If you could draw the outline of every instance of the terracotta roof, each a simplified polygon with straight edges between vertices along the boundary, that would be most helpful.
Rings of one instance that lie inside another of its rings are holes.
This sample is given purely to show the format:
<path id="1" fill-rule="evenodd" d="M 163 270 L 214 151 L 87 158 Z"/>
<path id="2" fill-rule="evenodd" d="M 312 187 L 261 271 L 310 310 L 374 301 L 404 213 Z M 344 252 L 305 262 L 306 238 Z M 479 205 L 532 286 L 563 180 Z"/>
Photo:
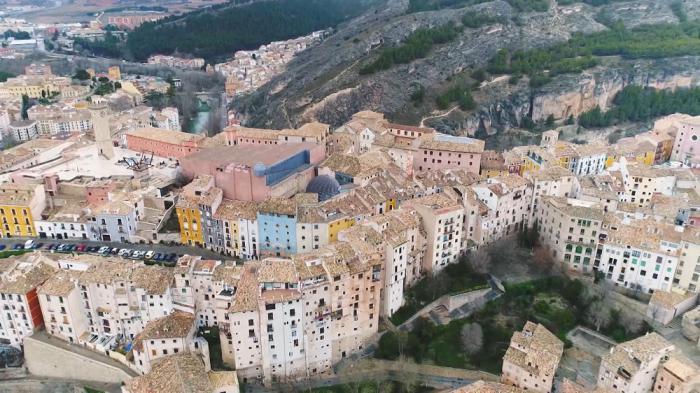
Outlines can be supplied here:
<path id="1" fill-rule="evenodd" d="M 525 391 L 516 387 L 494 382 L 477 381 L 471 384 L 457 388 L 453 390 L 449 391 L 449 393 L 522 393 Z"/>
<path id="2" fill-rule="evenodd" d="M 157 319 L 151 320 L 137 336 L 134 342 L 134 348 L 139 351 L 143 351 L 143 345 L 144 341 L 159 339 L 174 338 L 185 338 L 193 328 L 195 321 L 195 317 L 193 314 L 177 310 L 168 315 Z"/>
<path id="3" fill-rule="evenodd" d="M 129 393 L 159 393 L 163 392 L 174 393 L 195 393 L 212 392 L 213 388 L 212 384 L 207 374 L 203 361 L 198 355 L 190 353 L 182 353 L 163 357 L 154 361 L 149 373 L 126 382 L 125 387 Z"/>

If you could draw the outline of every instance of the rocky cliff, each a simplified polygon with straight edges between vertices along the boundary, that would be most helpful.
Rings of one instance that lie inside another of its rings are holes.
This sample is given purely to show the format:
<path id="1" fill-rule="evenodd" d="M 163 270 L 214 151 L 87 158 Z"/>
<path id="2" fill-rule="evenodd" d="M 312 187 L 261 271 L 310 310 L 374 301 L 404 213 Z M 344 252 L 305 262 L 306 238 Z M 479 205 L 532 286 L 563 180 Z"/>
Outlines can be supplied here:
<path id="1" fill-rule="evenodd" d="M 604 65 L 579 75 L 562 75 L 541 89 L 531 91 L 525 79 L 515 86 L 508 85 L 506 77 L 485 83 L 474 95 L 479 108 L 466 114 L 456 109 L 448 115 L 434 111 L 434 97 L 470 70 L 482 67 L 502 48 L 519 49 L 548 46 L 569 39 L 573 33 L 590 33 L 607 28 L 595 20 L 603 13 L 613 20 L 622 20 L 628 27 L 643 23 L 678 22 L 669 6 L 672 0 L 640 0 L 614 3 L 600 7 L 578 4 L 557 7 L 555 1 L 548 12 L 517 14 L 506 1 L 498 0 L 459 9 L 451 9 L 405 14 L 407 0 L 388 0 L 385 4 L 338 28 L 335 34 L 321 44 L 302 53 L 288 65 L 288 69 L 254 94 L 236 101 L 234 107 L 249 126 L 288 127 L 315 119 L 334 125 L 342 124 L 356 111 L 368 109 L 383 112 L 394 120 L 417 124 L 423 121 L 444 131 L 459 134 L 471 134 L 480 128 L 491 134 L 519 125 L 523 117 L 530 116 L 536 121 L 551 115 L 560 120 L 597 106 L 606 107 L 617 91 L 632 83 L 648 86 L 673 87 L 697 84 L 698 57 L 652 61 L 628 62 L 613 58 L 605 60 Z M 439 26 L 449 21 L 458 22 L 466 11 L 474 11 L 500 17 L 503 22 L 477 28 L 466 28 L 455 41 L 433 48 L 428 57 L 367 76 L 359 76 L 358 69 L 377 55 L 381 48 L 397 45 L 418 28 Z M 414 105 L 410 100 L 410 94 L 421 85 L 427 93 L 424 105 Z M 700 5 L 687 6 L 689 18 L 700 16 Z"/>

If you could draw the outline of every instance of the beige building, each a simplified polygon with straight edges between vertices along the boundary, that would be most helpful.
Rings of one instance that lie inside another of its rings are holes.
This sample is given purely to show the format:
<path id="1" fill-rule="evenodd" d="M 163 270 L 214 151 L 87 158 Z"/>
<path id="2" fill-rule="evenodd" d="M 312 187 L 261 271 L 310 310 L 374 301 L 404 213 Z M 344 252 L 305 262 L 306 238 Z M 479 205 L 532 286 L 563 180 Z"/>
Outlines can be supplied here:
<path id="1" fill-rule="evenodd" d="M 684 291 L 675 288 L 669 291 L 658 290 L 653 293 L 647 307 L 646 313 L 647 317 L 664 325 L 668 325 L 675 317 L 680 316 L 687 311 L 695 307 L 697 300 L 697 293 Z"/>
<path id="2" fill-rule="evenodd" d="M 602 356 L 598 377 L 598 387 L 610 389 L 615 392 L 624 393 L 647 393 L 653 390 L 656 373 L 662 360 L 674 350 L 674 345 L 656 333 L 649 333 L 644 336 L 623 343 L 611 348 L 610 353 Z"/>
<path id="3" fill-rule="evenodd" d="M 554 260 L 563 264 L 568 269 L 591 273 L 594 268 L 604 215 L 603 211 L 594 203 L 574 199 L 555 197 L 542 197 L 534 216 L 538 226 L 541 244 L 547 249 Z"/>
<path id="4" fill-rule="evenodd" d="M 503 359 L 502 374 L 501 379 L 504 384 L 515 386 L 527 391 L 542 392 L 552 392 L 554 377 L 563 353 L 564 345 L 562 341 L 540 324 L 536 324 L 528 321 L 521 332 L 515 332 L 511 340 L 510 345 Z"/>
<path id="5" fill-rule="evenodd" d="M 194 315 L 186 312 L 175 311 L 171 314 L 150 321 L 136 337 L 133 346 L 134 363 L 139 370 L 145 374 L 149 372 L 154 361 L 169 355 L 189 352 L 197 354 L 202 357 L 206 371 L 210 370 L 208 345 L 205 339 L 196 336 L 197 329 Z"/>
<path id="6" fill-rule="evenodd" d="M 196 392 L 201 393 L 240 393 L 236 371 L 208 371 L 202 357 L 191 353 L 180 353 L 173 355 L 169 355 L 155 361 L 150 371 L 146 374 L 126 382 L 122 387 L 122 393 L 153 393 L 157 392 L 184 393 Z"/>
<path id="7" fill-rule="evenodd" d="M 47 280 L 37 291 L 45 325 L 45 329 L 50 335 L 72 343 L 78 343 L 82 336 L 89 331 L 89 325 L 87 315 L 79 289 L 70 271 L 61 271 Z"/>
<path id="8" fill-rule="evenodd" d="M 674 351 L 670 356 L 659 368 L 654 382 L 653 393 L 690 393 L 700 391 L 700 367 L 691 360 L 680 353 Z"/>
<path id="9" fill-rule="evenodd" d="M 526 226 L 531 215 L 530 211 L 532 203 L 532 185 L 529 180 L 517 175 L 509 174 L 490 178 L 471 187 L 477 198 L 488 209 L 483 212 L 481 222 L 482 226 L 481 231 L 482 238 L 477 240 L 479 244 L 487 244 L 504 237 L 515 235 L 521 229 Z"/>

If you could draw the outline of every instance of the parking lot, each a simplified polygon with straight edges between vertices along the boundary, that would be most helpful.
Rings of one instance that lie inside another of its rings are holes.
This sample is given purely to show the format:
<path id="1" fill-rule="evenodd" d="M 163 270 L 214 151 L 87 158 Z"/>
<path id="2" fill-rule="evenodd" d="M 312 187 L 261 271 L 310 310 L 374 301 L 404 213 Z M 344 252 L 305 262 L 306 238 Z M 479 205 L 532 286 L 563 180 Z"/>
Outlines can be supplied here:
<path id="1" fill-rule="evenodd" d="M 128 259 L 139 260 L 161 264 L 172 267 L 181 255 L 198 255 L 208 259 L 220 259 L 235 260 L 236 258 L 230 257 L 202 248 L 179 245 L 170 246 L 163 244 L 133 244 L 119 243 L 67 241 L 63 240 L 6 238 L 0 240 L 0 251 L 9 251 L 32 250 L 55 253 L 78 254 L 82 253 L 106 256 L 116 256 Z"/>

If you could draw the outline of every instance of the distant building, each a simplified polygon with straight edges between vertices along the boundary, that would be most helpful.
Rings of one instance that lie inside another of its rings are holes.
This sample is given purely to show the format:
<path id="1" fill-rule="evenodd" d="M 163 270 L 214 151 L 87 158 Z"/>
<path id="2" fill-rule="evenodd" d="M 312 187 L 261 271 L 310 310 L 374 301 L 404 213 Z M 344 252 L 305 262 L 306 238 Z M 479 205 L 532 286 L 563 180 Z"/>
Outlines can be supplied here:
<path id="1" fill-rule="evenodd" d="M 148 14 L 133 14 L 111 15 L 107 16 L 107 24 L 112 25 L 119 27 L 131 29 L 135 28 L 142 24 L 147 22 L 151 22 L 159 20 L 165 17 L 165 14 L 150 13 Z"/>
<path id="2" fill-rule="evenodd" d="M 15 140 L 19 142 L 25 142 L 37 138 L 39 135 L 38 127 L 37 126 L 37 122 L 33 120 L 19 120 L 10 123 L 9 128 L 8 134 Z"/>
<path id="3" fill-rule="evenodd" d="M 181 159 L 200 151 L 204 140 L 205 136 L 150 127 L 146 127 L 131 131 L 126 134 L 127 147 L 131 150 L 137 151 L 143 153 L 152 153 L 156 156 L 160 157 Z"/>

